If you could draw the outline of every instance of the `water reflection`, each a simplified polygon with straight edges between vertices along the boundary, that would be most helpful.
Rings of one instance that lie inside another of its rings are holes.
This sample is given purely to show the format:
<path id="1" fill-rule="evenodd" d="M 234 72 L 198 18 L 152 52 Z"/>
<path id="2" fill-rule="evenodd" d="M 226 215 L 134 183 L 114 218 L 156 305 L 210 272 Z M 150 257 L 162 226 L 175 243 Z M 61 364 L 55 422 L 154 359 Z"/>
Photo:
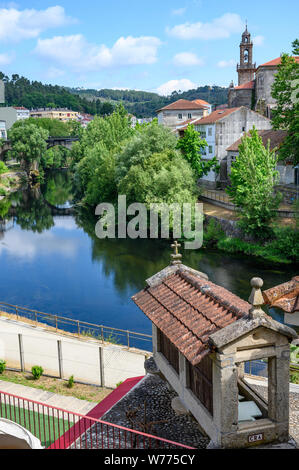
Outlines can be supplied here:
<path id="1" fill-rule="evenodd" d="M 150 333 L 150 323 L 129 298 L 144 286 L 146 279 L 169 264 L 171 251 L 169 241 L 145 240 L 100 240 L 95 237 L 95 218 L 88 212 L 81 209 L 72 215 L 67 215 L 72 202 L 71 181 L 67 173 L 56 173 L 49 176 L 45 185 L 40 188 L 29 189 L 13 194 L 8 200 L 0 201 L 0 262 L 2 268 L 0 272 L 0 300 L 49 312 L 61 314 L 96 323 L 100 323 L 121 328 Z M 230 290 L 244 299 L 248 299 L 250 292 L 250 279 L 255 276 L 263 277 L 265 289 L 284 282 L 296 274 L 294 267 L 274 267 L 253 258 L 228 255 L 215 251 L 200 250 L 196 251 L 182 250 L 184 263 L 207 274 L 212 281 Z M 283 317 L 279 311 L 271 309 L 271 315 L 279 321 L 283 321 Z"/>

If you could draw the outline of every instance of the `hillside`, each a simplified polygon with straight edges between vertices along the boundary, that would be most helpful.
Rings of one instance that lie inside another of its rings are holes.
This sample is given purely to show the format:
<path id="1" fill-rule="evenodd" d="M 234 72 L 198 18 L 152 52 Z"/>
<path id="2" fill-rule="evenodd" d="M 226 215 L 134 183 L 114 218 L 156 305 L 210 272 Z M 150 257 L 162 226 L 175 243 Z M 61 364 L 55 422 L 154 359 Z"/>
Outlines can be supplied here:
<path id="1" fill-rule="evenodd" d="M 203 99 L 214 105 L 222 104 L 227 102 L 228 89 L 216 86 L 211 87 L 207 86 L 201 87 L 181 93 L 174 92 L 171 96 L 167 97 L 161 96 L 156 93 L 132 90 L 122 90 L 104 89 L 100 90 L 76 88 L 70 88 L 54 85 L 50 85 L 35 81 L 31 81 L 14 73 L 11 78 L 0 72 L 0 77 L 5 83 L 5 106 L 23 106 L 29 109 L 47 107 L 60 107 L 88 113 L 104 115 L 112 112 L 115 105 L 122 103 L 129 112 L 139 117 L 154 117 L 156 110 L 180 98 L 191 100 L 198 99 Z"/>

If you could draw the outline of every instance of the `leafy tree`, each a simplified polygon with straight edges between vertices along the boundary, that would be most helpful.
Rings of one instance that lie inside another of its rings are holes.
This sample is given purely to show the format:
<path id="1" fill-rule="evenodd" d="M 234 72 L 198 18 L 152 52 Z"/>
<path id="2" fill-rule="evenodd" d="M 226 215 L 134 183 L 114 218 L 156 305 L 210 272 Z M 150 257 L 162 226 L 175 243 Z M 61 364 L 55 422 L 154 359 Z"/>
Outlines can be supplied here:
<path id="1" fill-rule="evenodd" d="M 69 136 L 71 132 L 70 125 L 61 121 L 57 119 L 43 118 L 33 118 L 31 117 L 26 120 L 26 124 L 33 124 L 38 127 L 46 130 L 49 132 L 49 136 L 54 137 L 62 137 Z M 17 121 L 14 126 L 22 125 L 22 121 Z"/>
<path id="2" fill-rule="evenodd" d="M 17 121 L 8 132 L 8 137 L 11 142 L 13 156 L 19 161 L 23 162 L 25 170 L 29 173 L 31 169 L 37 167 L 42 155 L 46 152 L 47 148 L 46 140 L 49 136 L 49 132 L 45 129 L 39 127 L 26 120 Z"/>
<path id="3" fill-rule="evenodd" d="M 201 178 L 206 175 L 212 170 L 218 170 L 219 168 L 218 160 L 214 157 L 209 160 L 203 160 L 202 155 L 202 151 L 207 147 L 207 143 L 205 139 L 201 139 L 199 133 L 195 130 L 194 125 L 189 124 L 187 128 L 184 133 L 184 137 L 180 138 L 177 144 L 177 148 L 182 150 L 183 155 L 190 164 L 193 169 L 196 173 L 199 178 Z"/>
<path id="4" fill-rule="evenodd" d="M 270 150 L 270 141 L 266 149 L 261 140 L 255 127 L 250 132 L 250 136 L 244 136 L 239 147 L 239 154 L 232 166 L 230 178 L 231 182 L 230 186 L 226 190 L 234 203 L 238 207 L 241 220 L 239 223 L 245 233 L 248 233 L 257 238 L 267 238 L 272 234 L 272 230 L 269 226 L 270 222 L 275 216 L 275 210 L 278 206 L 282 195 L 273 193 L 274 185 L 279 181 L 279 173 L 276 169 L 277 158 L 274 152 Z"/>
<path id="5" fill-rule="evenodd" d="M 276 99 L 276 105 L 272 112 L 272 124 L 274 129 L 284 129 L 288 131 L 288 135 L 284 140 L 279 150 L 279 158 L 283 160 L 287 159 L 291 159 L 294 165 L 299 164 L 299 63 L 291 56 L 284 53 L 281 57 L 281 63 L 278 67 L 278 72 L 276 75 L 275 80 L 272 86 L 272 97 Z M 292 44 L 294 54 L 299 56 L 299 41 L 297 38 Z"/>

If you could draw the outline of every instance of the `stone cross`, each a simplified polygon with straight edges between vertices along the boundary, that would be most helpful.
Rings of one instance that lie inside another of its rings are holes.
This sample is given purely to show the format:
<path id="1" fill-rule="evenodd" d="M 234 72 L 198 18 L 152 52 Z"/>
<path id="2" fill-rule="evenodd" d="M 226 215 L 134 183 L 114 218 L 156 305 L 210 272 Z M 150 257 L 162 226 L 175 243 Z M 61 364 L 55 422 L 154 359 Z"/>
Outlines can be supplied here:
<path id="1" fill-rule="evenodd" d="M 252 289 L 249 299 L 249 302 L 252 306 L 249 312 L 250 319 L 251 318 L 257 318 L 261 316 L 261 315 L 265 315 L 265 313 L 260 306 L 264 305 L 264 299 L 261 290 L 262 285 L 263 287 L 263 280 L 260 278 L 256 277 L 251 279 L 251 283 Z"/>
<path id="2" fill-rule="evenodd" d="M 171 254 L 172 260 L 171 264 L 174 265 L 181 264 L 181 260 L 182 256 L 178 251 L 179 250 L 177 249 L 181 247 L 181 244 L 180 244 L 175 240 L 171 247 L 174 248 L 174 254 Z"/>

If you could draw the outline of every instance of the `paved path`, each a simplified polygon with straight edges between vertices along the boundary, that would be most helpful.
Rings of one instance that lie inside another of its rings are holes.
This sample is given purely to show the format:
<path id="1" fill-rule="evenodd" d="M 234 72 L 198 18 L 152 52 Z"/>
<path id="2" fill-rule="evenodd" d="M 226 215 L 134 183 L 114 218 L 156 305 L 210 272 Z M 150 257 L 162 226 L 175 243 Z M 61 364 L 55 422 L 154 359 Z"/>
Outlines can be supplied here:
<path id="1" fill-rule="evenodd" d="M 47 405 L 63 409 L 67 411 L 81 414 L 85 415 L 91 411 L 98 403 L 78 399 L 74 397 L 62 395 L 57 394 L 39 389 L 10 382 L 0 380 L 0 391 L 9 393 L 27 399 L 40 402 Z"/>

